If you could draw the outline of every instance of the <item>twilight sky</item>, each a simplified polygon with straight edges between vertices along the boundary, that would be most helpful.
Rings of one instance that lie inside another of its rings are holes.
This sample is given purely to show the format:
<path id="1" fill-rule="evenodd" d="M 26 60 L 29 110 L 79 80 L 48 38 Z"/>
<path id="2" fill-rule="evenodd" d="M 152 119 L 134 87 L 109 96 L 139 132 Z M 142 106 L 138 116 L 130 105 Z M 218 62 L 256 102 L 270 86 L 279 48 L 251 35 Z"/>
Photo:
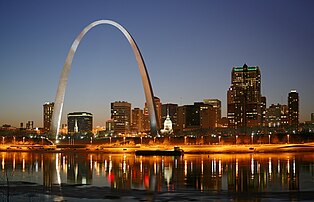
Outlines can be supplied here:
<path id="1" fill-rule="evenodd" d="M 300 97 L 300 121 L 310 120 L 310 113 L 314 113 L 314 1 L 310 0 L 295 1 L 283 0 L 244 1 L 176 0 L 141 1 L 103 0 L 84 1 L 72 0 L 44 1 L 40 0 L 18 1 L 0 1 L 0 125 L 7 124 L 18 126 L 20 122 L 34 121 L 35 127 L 42 127 L 42 106 L 45 101 L 54 101 L 60 74 L 68 51 L 75 38 L 84 27 L 93 21 L 101 19 L 110 19 L 118 22 L 130 32 L 140 48 L 148 70 L 155 95 L 159 97 L 163 103 L 193 104 L 194 101 L 201 101 L 205 98 L 217 98 L 222 101 L 223 115 L 226 115 L 226 92 L 230 85 L 231 70 L 233 66 L 243 66 L 244 62 L 251 66 L 260 66 L 262 81 L 262 94 L 267 97 L 267 105 L 279 103 L 286 104 L 288 94 L 291 89 L 297 89 Z M 121 32 L 109 25 L 101 25 L 93 29 L 83 38 L 74 58 L 66 92 L 62 123 L 66 123 L 66 114 L 75 111 L 87 111 L 94 114 L 94 126 L 102 126 L 110 116 L 110 102 L 120 100 L 131 102 L 133 107 L 143 108 L 145 99 L 137 64 L 131 48 Z"/>

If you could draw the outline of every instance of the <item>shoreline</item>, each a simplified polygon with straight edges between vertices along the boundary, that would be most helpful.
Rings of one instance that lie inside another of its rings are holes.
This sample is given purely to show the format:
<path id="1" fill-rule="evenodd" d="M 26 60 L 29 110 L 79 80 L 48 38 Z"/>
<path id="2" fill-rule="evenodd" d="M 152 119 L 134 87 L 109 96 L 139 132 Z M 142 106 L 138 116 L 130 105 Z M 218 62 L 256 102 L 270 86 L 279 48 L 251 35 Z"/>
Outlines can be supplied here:
<path id="1" fill-rule="evenodd" d="M 80 153 L 82 152 L 87 153 L 119 154 L 134 154 L 135 156 L 135 151 L 142 150 L 173 150 L 174 146 L 177 146 L 184 151 L 184 154 L 233 154 L 256 153 L 280 153 L 303 152 L 314 152 L 314 143 L 296 144 L 259 144 L 237 145 L 155 145 L 151 146 L 147 145 L 133 146 L 126 145 L 117 147 L 118 146 L 104 145 L 68 145 L 68 147 L 64 147 L 58 148 L 57 146 L 39 145 L 0 145 L 0 152 L 27 152 L 50 153 L 71 153 L 75 152 Z"/>

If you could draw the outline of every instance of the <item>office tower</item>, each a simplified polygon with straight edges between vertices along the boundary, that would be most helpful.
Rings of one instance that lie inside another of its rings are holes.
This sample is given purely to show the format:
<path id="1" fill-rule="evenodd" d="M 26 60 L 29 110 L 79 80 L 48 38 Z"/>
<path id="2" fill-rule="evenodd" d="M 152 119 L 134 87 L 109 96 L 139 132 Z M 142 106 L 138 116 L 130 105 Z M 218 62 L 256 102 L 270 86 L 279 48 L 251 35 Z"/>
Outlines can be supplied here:
<path id="1" fill-rule="evenodd" d="M 283 126 L 287 126 L 289 123 L 289 115 L 288 106 L 286 105 L 281 105 L 281 125 Z"/>
<path id="2" fill-rule="evenodd" d="M 85 112 L 72 112 L 67 115 L 67 119 L 68 123 L 67 122 L 68 128 L 68 133 L 78 133 L 83 134 L 92 133 L 93 125 L 93 116 L 91 113 Z"/>
<path id="3" fill-rule="evenodd" d="M 50 131 L 52 115 L 54 106 L 54 103 L 52 102 L 45 102 L 43 106 L 43 120 L 44 130 L 47 134 Z"/>
<path id="4" fill-rule="evenodd" d="M 229 127 L 237 129 L 242 128 L 260 126 L 261 124 L 261 76 L 259 67 L 248 67 L 245 63 L 243 67 L 233 67 L 232 72 L 231 85 L 227 93 L 227 99 L 228 105 L 227 109 L 228 113 Z"/>
<path id="5" fill-rule="evenodd" d="M 209 129 L 218 127 L 217 121 L 217 117 L 215 108 L 211 105 L 210 104 L 198 103 L 197 104 L 195 103 L 199 108 L 200 110 L 200 128 L 203 129 Z"/>
<path id="6" fill-rule="evenodd" d="M 106 131 L 110 132 L 111 130 L 113 133 L 114 129 L 114 121 L 112 119 L 108 119 L 110 120 L 107 120 L 105 124 L 106 130 Z"/>
<path id="7" fill-rule="evenodd" d="M 131 104 L 127 102 L 123 101 L 117 101 L 111 103 L 111 119 L 113 120 L 114 124 L 114 133 L 117 134 L 125 134 L 130 132 L 131 126 Z"/>
<path id="8" fill-rule="evenodd" d="M 160 128 L 162 119 L 161 118 L 161 104 L 162 106 L 160 99 L 158 97 L 154 97 L 155 105 L 157 116 L 157 125 L 160 130 Z M 149 130 L 150 132 L 150 123 L 148 111 L 148 107 L 146 102 L 145 101 L 144 112 L 144 131 L 148 132 Z"/>
<path id="9" fill-rule="evenodd" d="M 296 90 L 291 90 L 291 91 L 288 96 L 288 104 L 289 120 L 289 124 L 292 126 L 298 126 L 299 122 L 299 96 Z"/>
<path id="10" fill-rule="evenodd" d="M 221 126 L 219 127 L 226 128 L 228 127 L 228 118 L 226 117 L 222 117 L 221 120 Z"/>
<path id="11" fill-rule="evenodd" d="M 220 125 L 221 117 L 221 101 L 218 99 L 205 99 L 202 101 L 206 104 L 212 105 L 213 107 L 214 112 L 214 116 L 213 118 L 215 123 L 214 126 L 216 128 Z"/>
<path id="12" fill-rule="evenodd" d="M 266 126 L 266 107 L 267 109 L 266 105 L 267 107 L 266 103 L 267 105 L 266 101 L 266 97 L 265 96 L 261 96 L 261 126 Z"/>
<path id="13" fill-rule="evenodd" d="M 178 107 L 177 116 L 177 127 L 180 132 L 191 130 L 199 128 L 200 123 L 199 110 L 195 105 L 183 105 L 185 106 L 180 106 Z"/>
<path id="14" fill-rule="evenodd" d="M 272 104 L 266 110 L 266 122 L 268 127 L 283 127 L 287 125 L 288 123 L 288 109 L 287 105 L 283 105 L 279 104 L 276 105 Z"/>
<path id="15" fill-rule="evenodd" d="M 192 130 L 203 129 L 207 129 L 214 128 L 215 126 L 215 112 L 212 105 L 201 103 L 203 102 L 197 102 L 193 104 L 195 105 L 189 105 L 179 106 L 177 112 L 177 126 L 178 130 L 182 132 Z"/>
<path id="16" fill-rule="evenodd" d="M 169 115 L 169 117 L 172 122 L 173 127 L 175 127 L 177 122 L 177 112 L 178 104 L 168 103 L 166 104 L 162 104 L 162 110 L 160 111 L 162 111 L 161 115 L 162 113 L 162 117 L 161 124 L 162 124 L 161 128 L 164 128 L 164 123 L 167 118 L 167 115 Z"/>
<path id="17" fill-rule="evenodd" d="M 34 122 L 32 121 L 28 121 L 26 124 L 26 129 L 29 130 L 33 130 L 34 128 Z"/>
<path id="18" fill-rule="evenodd" d="M 143 110 L 139 108 L 135 108 L 133 109 L 132 110 L 132 121 L 131 128 L 132 132 L 139 133 L 139 132 L 143 132 L 143 125 L 144 127 L 143 119 L 144 113 L 143 115 Z"/>

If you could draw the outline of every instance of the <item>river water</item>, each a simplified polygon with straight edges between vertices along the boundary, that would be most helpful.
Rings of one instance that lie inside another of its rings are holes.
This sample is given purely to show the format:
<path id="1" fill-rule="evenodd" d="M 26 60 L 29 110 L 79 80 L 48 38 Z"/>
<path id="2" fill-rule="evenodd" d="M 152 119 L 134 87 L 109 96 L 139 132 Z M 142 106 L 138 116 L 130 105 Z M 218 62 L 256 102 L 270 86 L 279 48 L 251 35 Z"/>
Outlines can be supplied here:
<path id="1" fill-rule="evenodd" d="M 271 194 L 271 198 L 276 198 L 276 194 L 295 193 L 311 193 L 314 189 L 314 154 L 310 153 L 248 154 L 221 154 L 199 155 L 185 155 L 181 157 L 163 157 L 159 156 L 149 157 L 141 157 L 130 154 L 116 154 L 74 153 L 44 153 L 22 152 L 1 152 L 0 156 L 1 162 L 1 171 L 0 180 L 3 198 L 11 194 L 11 199 L 16 196 L 5 189 L 7 183 L 13 192 L 14 187 L 31 185 L 36 192 L 47 195 L 53 187 L 64 185 L 88 186 L 89 190 L 100 188 L 109 188 L 106 190 L 116 190 L 126 192 L 134 190 L 158 194 L 159 193 L 188 193 L 188 195 L 201 194 L 201 196 L 223 193 L 223 199 L 231 199 L 235 196 L 256 193 L 263 195 Z M 66 194 L 71 198 L 84 198 L 88 200 L 91 196 Z M 56 201 L 55 198 L 46 197 L 47 201 Z M 25 197 L 25 193 L 20 193 L 20 197 Z M 283 200 L 290 195 L 283 195 Z"/>

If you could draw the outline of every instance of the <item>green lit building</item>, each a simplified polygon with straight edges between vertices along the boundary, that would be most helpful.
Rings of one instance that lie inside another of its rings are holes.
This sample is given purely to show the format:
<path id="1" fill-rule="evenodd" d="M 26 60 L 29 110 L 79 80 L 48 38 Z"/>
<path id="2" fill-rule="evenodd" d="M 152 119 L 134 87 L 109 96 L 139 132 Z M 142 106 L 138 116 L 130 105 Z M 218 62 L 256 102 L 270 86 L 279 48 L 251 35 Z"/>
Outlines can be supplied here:
<path id="1" fill-rule="evenodd" d="M 227 100 L 228 124 L 230 128 L 238 129 L 250 127 L 254 127 L 261 126 L 262 122 L 262 118 L 261 79 L 261 75 L 259 67 L 256 66 L 250 67 L 245 64 L 243 67 L 233 67 L 232 71 L 231 80 L 231 85 L 227 93 Z"/>

